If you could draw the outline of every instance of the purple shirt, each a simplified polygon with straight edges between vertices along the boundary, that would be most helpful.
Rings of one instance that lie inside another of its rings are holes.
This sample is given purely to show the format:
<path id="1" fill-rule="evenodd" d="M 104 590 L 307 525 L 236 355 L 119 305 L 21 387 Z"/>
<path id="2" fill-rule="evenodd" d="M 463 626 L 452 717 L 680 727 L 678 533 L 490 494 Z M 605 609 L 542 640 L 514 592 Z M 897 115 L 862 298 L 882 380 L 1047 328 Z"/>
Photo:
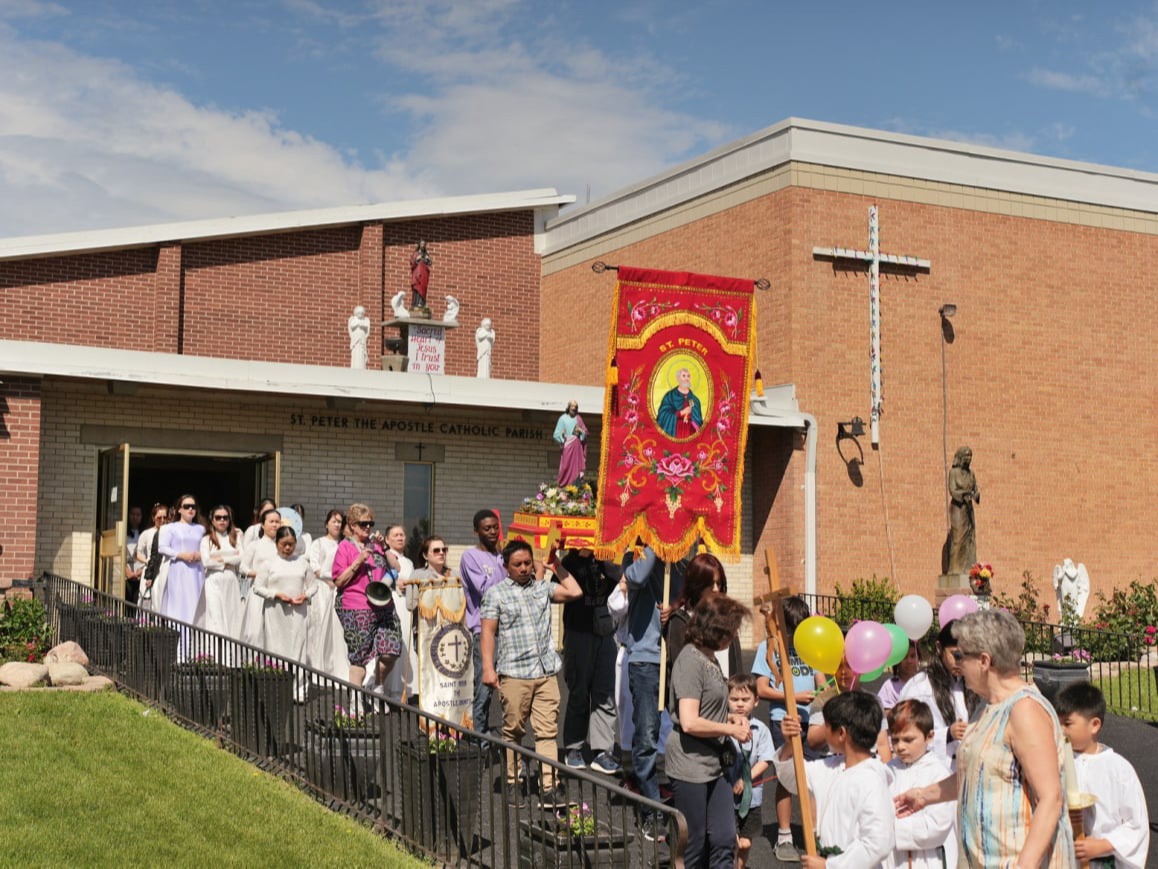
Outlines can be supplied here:
<path id="1" fill-rule="evenodd" d="M 465 626 L 477 635 L 481 630 L 480 609 L 483 598 L 488 589 L 496 585 L 506 577 L 506 570 L 499 553 L 490 553 L 476 547 L 468 550 L 461 557 L 459 567 L 466 595 L 466 607 Z"/>

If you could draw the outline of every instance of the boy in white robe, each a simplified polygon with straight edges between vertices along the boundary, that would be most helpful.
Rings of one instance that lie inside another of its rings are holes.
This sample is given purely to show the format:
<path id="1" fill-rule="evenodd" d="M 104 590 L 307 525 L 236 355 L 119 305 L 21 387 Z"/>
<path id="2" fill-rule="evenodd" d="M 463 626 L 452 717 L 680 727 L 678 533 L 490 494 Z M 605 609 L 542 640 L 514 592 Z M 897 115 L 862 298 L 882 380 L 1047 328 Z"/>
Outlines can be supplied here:
<path id="1" fill-rule="evenodd" d="M 1058 717 L 1074 752 L 1078 791 L 1096 796 L 1097 804 L 1083 812 L 1085 839 L 1075 845 L 1076 856 L 1092 866 L 1109 866 L 1142 869 L 1146 864 L 1149 847 L 1149 818 L 1143 790 L 1135 770 L 1126 759 L 1098 741 L 1106 710 L 1104 694 L 1091 683 L 1079 683 L 1068 687 L 1058 694 L 1056 702 Z"/>
<path id="2" fill-rule="evenodd" d="M 855 869 L 886 868 L 895 843 L 895 812 L 889 788 L 893 773 L 871 754 L 881 731 L 882 710 L 875 696 L 854 690 L 830 699 L 824 709 L 827 740 L 834 756 L 806 762 L 807 785 L 813 800 L 818 849 L 824 856 L 802 856 L 801 863 L 807 869 Z M 796 793 L 798 789 L 790 747 L 792 738 L 801 734 L 799 718 L 786 716 L 781 725 L 786 741 L 777 754 L 775 764 L 777 776 L 789 791 Z"/>
<path id="3" fill-rule="evenodd" d="M 891 793 L 896 796 L 910 789 L 939 782 L 950 775 L 949 765 L 930 749 L 934 734 L 934 719 L 930 707 L 921 700 L 901 700 L 887 713 L 888 727 L 894 758 L 888 765 L 893 774 Z M 895 822 L 895 845 L 891 865 L 897 869 L 939 869 L 943 866 L 957 866 L 957 851 L 954 837 L 956 802 L 935 804 Z"/>

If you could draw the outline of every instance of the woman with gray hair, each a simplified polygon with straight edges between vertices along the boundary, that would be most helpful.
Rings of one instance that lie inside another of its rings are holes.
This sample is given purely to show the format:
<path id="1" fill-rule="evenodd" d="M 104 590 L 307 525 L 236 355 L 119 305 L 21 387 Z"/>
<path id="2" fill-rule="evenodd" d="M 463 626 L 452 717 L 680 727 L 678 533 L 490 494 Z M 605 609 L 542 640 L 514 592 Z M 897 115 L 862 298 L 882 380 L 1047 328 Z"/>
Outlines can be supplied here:
<path id="1" fill-rule="evenodd" d="M 1035 687 L 1023 681 L 1019 668 L 1026 638 L 1017 620 L 1003 609 L 973 613 L 953 623 L 953 633 L 959 645 L 955 653 L 967 686 L 988 702 L 968 730 L 957 753 L 958 772 L 935 784 L 908 791 L 896 798 L 898 817 L 904 817 L 934 803 L 958 799 L 958 834 L 960 841 L 958 866 L 1035 867 L 1077 867 L 1072 835 L 1065 813 L 1061 774 L 1062 732 L 1054 710 Z"/>

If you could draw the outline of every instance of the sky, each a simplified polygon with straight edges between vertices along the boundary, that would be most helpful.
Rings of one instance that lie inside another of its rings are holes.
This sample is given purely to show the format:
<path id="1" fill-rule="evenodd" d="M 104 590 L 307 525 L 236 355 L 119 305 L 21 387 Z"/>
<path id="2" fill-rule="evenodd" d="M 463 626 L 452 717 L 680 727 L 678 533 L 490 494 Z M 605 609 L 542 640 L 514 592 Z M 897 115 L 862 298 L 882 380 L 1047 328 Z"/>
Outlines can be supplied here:
<path id="1" fill-rule="evenodd" d="M 583 204 L 791 116 L 955 140 L 1158 173 L 1158 2 L 1083 3 L 1064 0 L 976 0 L 971 4 L 750 0 L 170 0 L 0 0 L 0 237 L 5 237 L 552 186 Z"/>

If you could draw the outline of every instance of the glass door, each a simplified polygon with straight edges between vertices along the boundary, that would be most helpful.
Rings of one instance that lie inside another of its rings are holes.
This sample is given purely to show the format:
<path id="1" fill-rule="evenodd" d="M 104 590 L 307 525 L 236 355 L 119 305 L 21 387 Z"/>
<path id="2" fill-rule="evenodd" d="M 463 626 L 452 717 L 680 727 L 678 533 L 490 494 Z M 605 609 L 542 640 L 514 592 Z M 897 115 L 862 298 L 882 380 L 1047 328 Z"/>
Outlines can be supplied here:
<path id="1" fill-rule="evenodd" d="M 99 538 L 97 548 L 97 562 L 95 574 L 95 585 L 97 589 L 121 597 L 124 593 L 125 548 L 129 501 L 129 479 L 130 447 L 127 442 L 99 452 L 99 471 L 98 490 L 99 494 L 97 523 Z"/>
<path id="2" fill-rule="evenodd" d="M 280 506 L 281 451 L 276 451 L 259 456 L 256 478 L 256 490 L 254 494 L 254 502 L 255 506 L 262 498 L 271 497 Z"/>

